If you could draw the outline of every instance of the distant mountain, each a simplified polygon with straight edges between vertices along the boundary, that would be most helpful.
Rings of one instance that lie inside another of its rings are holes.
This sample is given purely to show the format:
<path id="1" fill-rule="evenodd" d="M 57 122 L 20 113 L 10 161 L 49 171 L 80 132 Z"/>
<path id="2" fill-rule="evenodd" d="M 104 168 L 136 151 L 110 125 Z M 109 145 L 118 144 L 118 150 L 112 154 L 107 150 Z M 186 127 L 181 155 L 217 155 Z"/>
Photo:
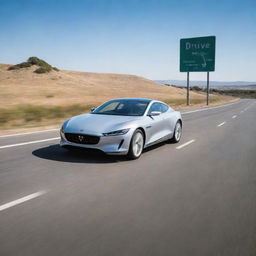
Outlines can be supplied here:
<path id="1" fill-rule="evenodd" d="M 256 87 L 256 82 L 237 81 L 229 82 L 214 81 L 210 81 L 210 86 L 213 87 Z M 187 81 L 185 80 L 154 80 L 157 82 L 161 84 L 169 84 L 184 87 L 186 87 L 187 83 Z M 206 85 L 206 81 L 190 81 L 190 86 L 194 86 L 196 85 L 200 87 L 205 87 Z"/>

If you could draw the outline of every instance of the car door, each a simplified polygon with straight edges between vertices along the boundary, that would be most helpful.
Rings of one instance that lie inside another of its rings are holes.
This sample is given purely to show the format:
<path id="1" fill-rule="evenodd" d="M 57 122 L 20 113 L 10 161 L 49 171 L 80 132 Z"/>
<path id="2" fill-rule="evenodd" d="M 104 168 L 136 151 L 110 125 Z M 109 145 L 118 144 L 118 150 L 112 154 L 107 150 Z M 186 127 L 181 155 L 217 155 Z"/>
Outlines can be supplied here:
<path id="1" fill-rule="evenodd" d="M 159 103 L 161 104 L 161 109 L 163 121 L 162 132 L 163 132 L 163 136 L 168 136 L 168 135 L 172 136 L 175 124 L 174 115 L 175 111 L 174 111 L 167 105 L 163 103 Z"/>
<path id="2" fill-rule="evenodd" d="M 163 128 L 164 124 L 164 121 L 163 116 L 161 110 L 161 103 L 157 102 L 156 102 L 152 104 L 148 111 L 147 122 L 146 130 L 147 136 L 147 140 L 146 144 L 150 144 L 160 139 L 164 136 Z M 150 113 L 156 111 L 161 113 L 162 114 L 155 116 L 151 116 Z"/>

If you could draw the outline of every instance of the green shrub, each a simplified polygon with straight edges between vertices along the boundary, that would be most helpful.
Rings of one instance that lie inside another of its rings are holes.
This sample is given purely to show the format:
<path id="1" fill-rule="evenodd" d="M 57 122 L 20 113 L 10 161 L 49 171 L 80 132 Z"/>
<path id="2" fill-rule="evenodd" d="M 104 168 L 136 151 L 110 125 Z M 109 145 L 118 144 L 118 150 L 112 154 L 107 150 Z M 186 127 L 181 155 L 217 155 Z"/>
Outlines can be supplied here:
<path id="1" fill-rule="evenodd" d="M 41 67 L 37 69 L 34 71 L 34 72 L 38 74 L 41 74 L 46 73 L 51 71 L 51 68 L 47 67 Z"/>
<path id="2" fill-rule="evenodd" d="M 14 70 L 19 69 L 18 65 L 13 65 L 9 67 L 8 70 Z"/>
<path id="3" fill-rule="evenodd" d="M 15 65 L 9 67 L 8 70 L 16 70 L 21 68 L 25 68 L 29 67 L 33 65 L 39 66 L 39 68 L 34 71 L 35 73 L 40 74 L 50 72 L 52 70 L 59 71 L 59 69 L 55 67 L 53 67 L 49 64 L 43 60 L 36 57 L 31 57 L 29 58 L 28 58 L 27 62 L 23 62 L 19 64 Z"/>
<path id="4" fill-rule="evenodd" d="M 198 86 L 194 86 L 190 88 L 194 91 L 201 91 L 202 89 Z"/>
<path id="5" fill-rule="evenodd" d="M 50 65 L 46 62 L 43 60 L 36 57 L 30 57 L 27 61 L 27 62 L 33 64 L 31 65 L 36 65 L 42 67 L 48 67 L 52 68 L 51 65 Z"/>
<path id="6" fill-rule="evenodd" d="M 26 68 L 32 66 L 32 64 L 28 62 L 22 62 L 22 63 L 14 65 L 9 67 L 8 70 L 16 70 L 22 68 Z"/>

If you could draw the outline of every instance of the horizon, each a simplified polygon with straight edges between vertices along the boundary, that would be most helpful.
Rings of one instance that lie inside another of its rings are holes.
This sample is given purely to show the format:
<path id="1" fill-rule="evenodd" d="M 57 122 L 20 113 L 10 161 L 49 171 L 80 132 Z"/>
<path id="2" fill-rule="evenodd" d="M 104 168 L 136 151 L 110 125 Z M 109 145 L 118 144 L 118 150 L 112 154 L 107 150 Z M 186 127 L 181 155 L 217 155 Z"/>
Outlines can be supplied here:
<path id="1" fill-rule="evenodd" d="M 212 80 L 209 82 L 213 83 L 211 82 L 217 82 L 222 83 L 220 82 L 227 83 L 240 83 L 238 82 L 245 83 L 255 83 L 256 85 L 256 81 L 252 81 L 232 80 L 228 81 L 216 80 Z M 187 80 L 185 79 L 157 79 L 153 81 L 183 81 L 187 82 Z M 205 82 L 206 84 L 206 80 L 202 80 L 192 79 L 194 80 L 190 80 L 190 82 Z"/>
<path id="2" fill-rule="evenodd" d="M 154 80 L 186 80 L 186 73 L 179 72 L 179 42 L 181 38 L 185 38 L 212 35 L 216 35 L 216 65 L 215 72 L 210 72 L 210 81 L 220 81 L 224 82 L 237 81 L 256 82 L 255 68 L 256 51 L 249 50 L 256 44 L 256 18 L 254 14 L 256 2 L 251 0 L 241 1 L 221 1 L 209 2 L 206 6 L 204 1 L 158 1 L 134 0 L 116 1 L 90 0 L 73 2 L 69 0 L 57 1 L 29 0 L 25 1 L 13 0 L 11 1 L 1 1 L 0 18 L 3 37 L 0 43 L 2 51 L 1 64 L 16 64 L 25 60 L 31 56 L 36 56 L 61 69 L 89 72 L 104 73 L 131 74 L 145 77 Z M 206 73 L 200 73 L 191 72 L 190 79 L 201 81 L 206 80 Z"/>

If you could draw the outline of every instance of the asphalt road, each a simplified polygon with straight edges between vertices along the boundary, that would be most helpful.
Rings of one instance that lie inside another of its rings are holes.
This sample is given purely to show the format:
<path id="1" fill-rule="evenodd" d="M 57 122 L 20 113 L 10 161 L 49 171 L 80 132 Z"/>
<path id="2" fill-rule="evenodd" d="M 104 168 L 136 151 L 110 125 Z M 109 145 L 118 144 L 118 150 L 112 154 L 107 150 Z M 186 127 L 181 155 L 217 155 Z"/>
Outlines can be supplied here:
<path id="1" fill-rule="evenodd" d="M 187 110 L 183 113 L 184 124 L 183 137 L 179 144 L 162 143 L 145 151 L 139 160 L 127 161 L 122 157 L 111 157 L 93 152 L 79 151 L 72 154 L 58 147 L 58 131 L 52 131 L 14 136 L 0 137 L 0 255 L 45 255 L 74 255 L 179 255 L 231 255 L 256 256 L 256 100 L 241 100 L 233 104 L 201 111 Z"/>

